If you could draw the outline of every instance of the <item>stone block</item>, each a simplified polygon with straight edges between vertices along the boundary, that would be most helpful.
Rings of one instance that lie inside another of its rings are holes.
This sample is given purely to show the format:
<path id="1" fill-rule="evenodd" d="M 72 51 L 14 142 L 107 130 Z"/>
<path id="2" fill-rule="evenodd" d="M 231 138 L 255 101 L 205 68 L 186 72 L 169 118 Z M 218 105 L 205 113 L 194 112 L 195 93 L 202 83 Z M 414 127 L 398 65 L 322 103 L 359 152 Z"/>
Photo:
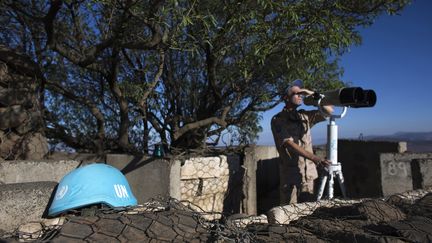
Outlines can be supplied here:
<path id="1" fill-rule="evenodd" d="M 382 196 L 388 196 L 397 193 L 408 191 L 413 189 L 412 173 L 411 166 L 411 160 L 380 160 L 380 170 L 381 174 L 380 181 L 378 181 L 382 191 Z"/>
<path id="2" fill-rule="evenodd" d="M 50 199 L 57 184 L 57 182 L 31 182 L 27 183 L 20 183 L 0 185 L 0 231 L 9 232 L 14 231 L 19 225 L 33 221 L 40 221 L 49 206 L 48 204 Z"/>
<path id="3" fill-rule="evenodd" d="M 203 157 L 191 158 L 185 161 L 181 168 L 180 175 L 181 173 L 181 179 L 209 178 L 213 178 L 223 176 L 229 176 L 229 170 L 226 156 L 219 156 L 217 157 Z"/>
<path id="4" fill-rule="evenodd" d="M 407 190 L 414 189 L 426 188 L 430 183 L 431 174 L 430 170 L 431 162 L 427 162 L 432 160 L 432 153 L 406 153 L 402 154 L 390 153 L 380 153 L 380 159 L 381 163 L 388 163 L 388 166 L 382 170 L 382 175 L 387 177 L 383 178 L 390 178 L 396 180 L 395 184 L 391 180 L 386 182 L 383 186 L 383 196 L 390 195 L 392 191 L 385 192 L 385 187 L 395 190 L 399 193 L 403 192 Z M 397 181 L 397 177 L 401 177 L 401 181 Z M 393 176 L 388 176 L 392 174 L 396 174 Z M 407 185 L 403 185 L 402 183 L 407 183 Z"/>
<path id="5" fill-rule="evenodd" d="M 398 153 L 405 153 L 407 150 L 407 142 L 398 142 L 398 149 L 397 147 Z"/>
<path id="6" fill-rule="evenodd" d="M 411 162 L 413 177 L 413 183 L 414 189 L 424 189 L 430 187 L 432 187 L 432 158 L 428 158 L 430 159 L 415 159 Z"/>
<path id="7" fill-rule="evenodd" d="M 0 162 L 0 184 L 19 183 L 31 182 L 44 181 L 54 181 L 58 182 L 68 173 L 79 166 L 80 162 L 73 160 L 49 161 L 26 161 L 22 160 L 20 161 L 4 161 Z"/>

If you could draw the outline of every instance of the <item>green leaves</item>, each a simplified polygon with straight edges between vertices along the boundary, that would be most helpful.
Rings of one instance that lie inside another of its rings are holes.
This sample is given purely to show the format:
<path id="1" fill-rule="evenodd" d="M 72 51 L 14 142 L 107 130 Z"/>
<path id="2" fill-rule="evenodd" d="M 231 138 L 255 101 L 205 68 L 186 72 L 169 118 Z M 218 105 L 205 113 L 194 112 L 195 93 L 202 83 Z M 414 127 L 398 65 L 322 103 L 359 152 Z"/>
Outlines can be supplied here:
<path id="1" fill-rule="evenodd" d="M 343 70 L 339 65 L 339 58 L 353 45 L 359 45 L 362 41 L 358 29 L 369 25 L 382 13 L 396 14 L 411 1 L 405 0 L 326 0 L 318 1 L 306 0 L 284 1 L 264 0 L 248 1 L 178 0 L 156 1 L 109 1 L 105 0 L 65 1 L 48 26 L 44 16 L 48 16 L 51 3 L 39 3 L 29 7 L 25 0 L 17 0 L 12 4 L 1 3 L 0 23 L 1 29 L 0 42 L 25 52 L 43 67 L 45 77 L 61 81 L 65 88 L 88 101 L 85 106 L 50 92 L 51 98 L 46 106 L 51 112 L 64 119 L 63 124 L 76 134 L 81 130 L 89 134 L 95 134 L 95 123 L 105 121 L 106 136 L 113 140 L 128 126 L 134 145 L 148 143 L 140 140 L 150 134 L 158 139 L 178 145 L 202 146 L 206 138 L 219 131 L 224 123 L 243 142 L 252 142 L 259 130 L 260 113 L 277 105 L 281 94 L 293 79 L 302 78 L 310 89 L 324 90 L 345 85 L 340 78 Z M 89 108 L 97 106 L 104 117 L 95 119 Z M 175 141 L 175 131 L 190 129 Z M 49 34 L 57 45 L 46 45 Z M 159 59 L 162 52 L 165 58 Z"/>

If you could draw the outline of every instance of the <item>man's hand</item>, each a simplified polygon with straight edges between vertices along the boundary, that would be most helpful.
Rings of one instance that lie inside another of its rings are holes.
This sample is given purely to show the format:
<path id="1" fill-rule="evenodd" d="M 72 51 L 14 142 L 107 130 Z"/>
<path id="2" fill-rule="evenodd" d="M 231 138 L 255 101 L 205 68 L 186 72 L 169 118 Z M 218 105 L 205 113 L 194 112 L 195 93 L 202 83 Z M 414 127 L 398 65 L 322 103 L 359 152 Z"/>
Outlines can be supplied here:
<path id="1" fill-rule="evenodd" d="M 313 163 L 314 162 L 316 166 L 320 166 L 327 167 L 331 165 L 331 161 L 327 159 L 323 159 L 317 156 L 316 155 L 313 159 Z"/>
<path id="2" fill-rule="evenodd" d="M 330 166 L 332 162 L 330 160 L 326 159 L 325 159 L 321 161 L 319 165 L 321 165 L 325 167 L 326 167 Z"/>
<path id="3" fill-rule="evenodd" d="M 304 89 L 301 89 L 297 92 L 295 93 L 300 93 L 306 96 L 313 95 L 314 93 L 313 91 L 306 89 L 302 88 Z"/>

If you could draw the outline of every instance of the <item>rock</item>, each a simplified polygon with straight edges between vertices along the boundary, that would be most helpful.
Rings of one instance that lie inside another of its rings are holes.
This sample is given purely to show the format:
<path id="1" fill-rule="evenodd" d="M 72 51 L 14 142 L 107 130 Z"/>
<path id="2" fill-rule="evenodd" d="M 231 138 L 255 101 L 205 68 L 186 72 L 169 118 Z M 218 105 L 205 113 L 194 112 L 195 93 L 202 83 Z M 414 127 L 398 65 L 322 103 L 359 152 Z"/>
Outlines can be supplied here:
<path id="1" fill-rule="evenodd" d="M 41 223 L 44 227 L 44 229 L 49 229 L 56 228 L 62 226 L 65 222 L 65 218 L 63 217 L 57 217 L 55 218 L 47 219 L 43 219 L 41 222 Z"/>
<path id="2" fill-rule="evenodd" d="M 340 200 L 336 199 L 331 201 L 325 200 L 314 202 L 309 202 L 293 204 L 282 206 L 275 207 L 269 210 L 267 214 L 268 219 L 269 223 L 274 224 L 288 224 L 292 221 L 296 220 L 302 217 L 310 215 L 320 208 L 325 208 L 336 207 L 346 205 L 352 205 L 350 204 L 361 202 L 361 200 Z"/>
<path id="3" fill-rule="evenodd" d="M 228 221 L 228 223 L 237 227 L 244 228 L 249 225 L 254 224 L 266 224 L 268 223 L 267 216 L 263 214 L 262 215 L 254 216 L 244 215 L 240 217 L 230 216 L 227 221 Z"/>
<path id="4" fill-rule="evenodd" d="M 24 224 L 18 227 L 17 233 L 20 241 L 26 241 L 35 240 L 39 238 L 43 235 L 43 226 L 38 222 L 34 222 L 30 223 Z"/>
<path id="5" fill-rule="evenodd" d="M 377 199 L 373 200 L 367 200 L 363 202 L 358 205 L 358 210 L 361 215 L 365 216 L 369 223 L 373 223 L 388 222 L 401 220 L 406 219 L 406 215 L 402 211 L 396 207 L 382 200 Z"/>
<path id="6" fill-rule="evenodd" d="M 47 138 L 40 133 L 35 133 L 33 134 L 32 134 L 24 140 L 23 154 L 21 156 L 22 159 L 26 159 L 27 160 L 31 159 L 34 160 L 38 160 L 43 159 L 48 152 L 49 151 L 48 146 Z"/>

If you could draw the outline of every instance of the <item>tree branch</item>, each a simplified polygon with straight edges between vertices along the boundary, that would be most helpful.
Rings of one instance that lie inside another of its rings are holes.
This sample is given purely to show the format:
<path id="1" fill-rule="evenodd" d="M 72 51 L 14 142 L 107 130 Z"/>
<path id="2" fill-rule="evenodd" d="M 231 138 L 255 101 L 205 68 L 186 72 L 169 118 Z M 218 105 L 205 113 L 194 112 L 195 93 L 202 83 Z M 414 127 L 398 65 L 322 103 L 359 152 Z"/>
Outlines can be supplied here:
<path id="1" fill-rule="evenodd" d="M 109 84 L 110 89 L 116 100 L 119 106 L 120 112 L 120 122 L 118 134 L 118 139 L 119 147 L 123 149 L 124 151 L 128 151 L 130 146 L 129 142 L 128 133 L 129 123 L 130 123 L 128 115 L 128 103 L 124 96 L 124 95 L 117 83 L 119 63 L 118 56 L 119 52 L 117 48 L 113 52 L 111 57 L 110 72 L 106 78 Z"/>
<path id="2" fill-rule="evenodd" d="M 213 124 L 217 124 L 223 127 L 226 127 L 227 123 L 225 120 L 228 113 L 232 106 L 228 106 L 223 109 L 221 117 L 211 117 L 201 120 L 195 122 L 189 123 L 181 127 L 181 128 L 174 132 L 174 140 L 176 140 L 182 136 L 182 135 L 191 130 L 197 129 L 198 128 L 207 126 Z"/>
<path id="3" fill-rule="evenodd" d="M 105 124 L 104 126 L 105 120 L 104 116 L 102 113 L 99 108 L 97 108 L 96 104 L 85 98 L 76 96 L 73 92 L 67 90 L 63 87 L 56 83 L 51 82 L 46 80 L 46 84 L 50 87 L 52 91 L 62 94 L 65 97 L 83 105 L 87 107 L 92 115 L 95 117 L 97 124 L 97 138 L 99 141 L 99 143 L 95 143 L 96 147 L 98 147 L 98 149 L 102 149 L 103 145 L 102 145 L 105 138 Z"/>
<path id="4" fill-rule="evenodd" d="M 139 104 L 142 109 L 146 109 L 145 105 L 147 100 L 149 96 L 154 90 L 157 85 L 158 84 L 163 72 L 164 68 L 165 57 L 165 53 L 163 49 L 159 50 L 159 57 L 160 55 L 158 70 L 153 79 L 148 86 L 148 87 L 144 92 L 139 102 Z"/>

